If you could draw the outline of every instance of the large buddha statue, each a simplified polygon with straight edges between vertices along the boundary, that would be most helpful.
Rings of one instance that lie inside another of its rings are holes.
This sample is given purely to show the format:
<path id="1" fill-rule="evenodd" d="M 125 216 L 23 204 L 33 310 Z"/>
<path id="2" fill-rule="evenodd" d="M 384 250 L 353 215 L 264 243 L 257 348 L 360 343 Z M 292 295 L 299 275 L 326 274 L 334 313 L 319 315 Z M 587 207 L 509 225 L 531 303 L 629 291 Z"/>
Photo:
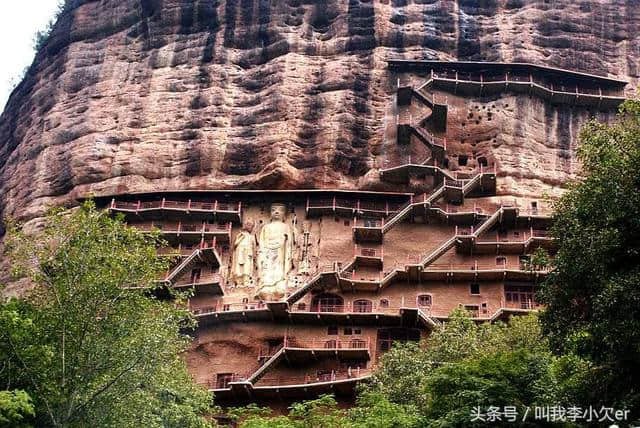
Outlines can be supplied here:
<path id="1" fill-rule="evenodd" d="M 270 211 L 271 219 L 270 223 L 264 225 L 260 231 L 258 239 L 259 248 L 258 253 L 258 290 L 255 297 L 263 301 L 274 301 L 283 299 L 286 293 L 288 275 L 293 269 L 293 257 L 296 244 L 295 230 L 284 222 L 286 215 L 286 207 L 282 204 L 273 204 Z"/>
<path id="2" fill-rule="evenodd" d="M 233 242 L 233 256 L 231 274 L 231 281 L 238 287 L 248 287 L 253 285 L 253 279 L 256 242 L 253 234 L 254 222 L 248 219 L 243 225 L 242 229 L 236 236 Z"/>

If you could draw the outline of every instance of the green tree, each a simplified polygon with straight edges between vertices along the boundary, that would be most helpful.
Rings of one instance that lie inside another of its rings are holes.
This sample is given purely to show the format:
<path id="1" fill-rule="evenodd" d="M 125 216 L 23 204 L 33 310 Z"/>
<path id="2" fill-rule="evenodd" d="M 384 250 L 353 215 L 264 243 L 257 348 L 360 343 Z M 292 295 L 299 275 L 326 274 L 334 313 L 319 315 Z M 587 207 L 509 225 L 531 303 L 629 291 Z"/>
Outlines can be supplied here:
<path id="1" fill-rule="evenodd" d="M 508 406 L 514 406 L 519 415 L 516 419 L 521 422 L 526 408 L 546 404 L 539 402 L 539 387 L 548 384 L 542 380 L 548 377 L 550 361 L 550 355 L 542 356 L 524 349 L 494 352 L 440 366 L 429 378 L 425 389 L 429 392 L 429 403 L 426 414 L 429 427 L 447 427 L 486 426 L 485 420 L 481 419 L 474 421 L 471 415 L 478 410 L 484 416 L 492 405 L 501 410 Z M 500 422 L 491 423 L 492 426 L 503 424 L 508 427 L 514 423 L 503 418 Z"/>
<path id="2" fill-rule="evenodd" d="M 567 193 L 555 205 L 553 232 L 559 247 L 553 262 L 554 268 L 542 288 L 541 297 L 548 307 L 542 318 L 544 329 L 548 336 L 555 352 L 572 354 L 576 358 L 586 360 L 580 364 L 592 375 L 576 376 L 584 380 L 596 374 L 600 382 L 587 382 L 578 395 L 588 401 L 581 404 L 603 405 L 629 408 L 636 417 L 640 416 L 640 336 L 640 214 L 640 101 L 627 101 L 621 108 L 618 121 L 612 124 L 604 124 L 593 121 L 586 125 L 581 133 L 578 155 L 582 164 L 583 178 L 572 185 Z M 575 372 L 570 382 L 577 393 Z"/>
<path id="3" fill-rule="evenodd" d="M 31 426 L 28 422 L 35 416 L 35 410 L 30 396 L 24 391 L 18 389 L 13 391 L 0 391 L 0 427 L 27 428 Z"/>
<path id="4" fill-rule="evenodd" d="M 288 415 L 277 416 L 273 416 L 271 409 L 259 407 L 255 405 L 251 405 L 247 407 L 230 409 L 229 414 L 233 420 L 237 423 L 240 428 L 340 428 L 347 427 L 348 422 L 344 411 L 338 409 L 336 400 L 330 395 L 323 395 L 318 398 L 313 400 L 308 400 L 298 403 L 294 403 L 289 409 Z"/>
<path id="5" fill-rule="evenodd" d="M 23 300 L 6 303 L 0 307 L 0 363 L 2 387 L 8 389 L 24 389 L 34 400 L 37 426 L 73 427 L 100 426 L 200 427 L 209 425 L 203 416 L 210 409 L 210 396 L 206 390 L 194 384 L 180 355 L 189 346 L 189 339 L 179 331 L 193 322 L 177 295 L 177 302 L 163 302 L 154 298 L 150 290 L 158 286 L 155 280 L 167 267 L 167 262 L 155 252 L 160 238 L 155 234 L 145 234 L 124 225 L 120 218 L 113 219 L 89 202 L 78 209 L 68 212 L 57 211 L 48 216 L 42 231 L 27 235 L 11 224 L 5 239 L 15 273 L 27 278 L 35 285 Z"/>
<path id="6" fill-rule="evenodd" d="M 380 393 L 370 392 L 364 392 L 359 397 L 355 406 L 349 410 L 339 409 L 335 398 L 329 395 L 323 395 L 316 399 L 293 404 L 289 409 L 289 415 L 273 416 L 271 410 L 253 405 L 230 410 L 229 414 L 240 428 L 395 428 L 399 427 L 408 428 L 421 427 L 421 419 L 415 407 L 396 404 L 391 402 Z"/>
<path id="7" fill-rule="evenodd" d="M 424 421 L 416 404 L 405 405 L 392 402 L 381 393 L 369 391 L 364 391 L 359 396 L 357 400 L 356 406 L 349 410 L 349 427 L 356 428 L 415 428 L 423 426 Z"/>
<path id="8" fill-rule="evenodd" d="M 476 324 L 463 309 L 453 311 L 443 328 L 434 331 L 423 344 L 403 344 L 395 347 L 382 358 L 380 367 L 365 390 L 378 393 L 391 403 L 412 406 L 421 416 L 420 422 L 425 426 L 466 426 L 470 424 L 470 415 L 474 407 L 503 406 L 531 406 L 541 402 L 555 403 L 556 385 L 551 376 L 553 360 L 536 315 L 512 317 L 508 323 Z"/>

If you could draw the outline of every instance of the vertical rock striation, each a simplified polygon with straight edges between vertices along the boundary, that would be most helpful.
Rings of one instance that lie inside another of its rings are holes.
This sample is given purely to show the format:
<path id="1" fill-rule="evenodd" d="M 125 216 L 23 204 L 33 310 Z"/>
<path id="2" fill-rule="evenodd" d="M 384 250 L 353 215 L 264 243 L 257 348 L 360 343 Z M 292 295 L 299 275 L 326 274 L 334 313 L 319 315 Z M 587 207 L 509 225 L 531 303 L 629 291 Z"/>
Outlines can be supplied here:
<path id="1" fill-rule="evenodd" d="M 80 196 L 161 190 L 190 189 L 320 188 L 381 189 L 376 168 L 398 150 L 389 130 L 393 128 L 393 104 L 396 81 L 385 65 L 388 58 L 528 62 L 623 78 L 637 83 L 640 52 L 640 8 L 631 0 L 594 1 L 520 0 L 347 0 L 84 0 L 60 17 L 49 40 L 38 54 L 23 82 L 14 91 L 0 119 L 0 207 L 4 214 L 24 219 L 40 216 L 48 204 L 70 203 Z M 548 105 L 536 99 L 506 94 L 498 100 L 470 100 L 479 106 L 496 102 L 502 107 L 491 124 L 466 120 L 471 101 L 451 96 L 452 112 L 447 139 L 464 154 L 481 151 L 496 160 L 500 169 L 499 190 L 504 194 L 540 193 L 540 186 L 554 188 L 575 173 L 574 148 L 579 125 L 592 115 L 607 119 L 611 114 Z M 511 186 L 513 178 L 525 178 L 523 186 Z"/>

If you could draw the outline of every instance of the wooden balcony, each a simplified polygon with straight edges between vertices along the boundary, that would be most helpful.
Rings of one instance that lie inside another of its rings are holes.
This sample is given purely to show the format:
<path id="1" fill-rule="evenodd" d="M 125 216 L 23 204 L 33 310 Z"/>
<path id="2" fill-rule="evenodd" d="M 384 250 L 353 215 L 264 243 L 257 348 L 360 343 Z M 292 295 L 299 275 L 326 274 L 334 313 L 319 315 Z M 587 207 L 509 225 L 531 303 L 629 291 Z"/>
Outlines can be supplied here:
<path id="1" fill-rule="evenodd" d="M 284 350 L 288 361 L 293 362 L 305 362 L 321 356 L 337 356 L 343 359 L 364 360 L 369 360 L 371 356 L 371 345 L 369 339 L 362 339 L 356 338 L 349 340 L 340 340 L 329 337 L 321 340 L 301 340 L 291 337 L 285 337 L 284 344 Z"/>
<path id="2" fill-rule="evenodd" d="M 493 263 L 475 260 L 467 263 L 433 263 L 420 273 L 423 280 L 448 280 L 452 281 L 471 280 L 500 280 L 504 279 L 530 281 L 533 279 L 546 276 L 548 272 L 547 270 L 525 270 L 518 264 L 508 264 L 506 261 Z"/>
<path id="3" fill-rule="evenodd" d="M 187 201 L 170 200 L 164 198 L 160 199 L 147 201 L 140 200 L 134 201 L 119 201 L 113 198 L 108 209 L 113 212 L 121 212 L 127 214 L 134 214 L 141 217 L 158 217 L 159 214 L 168 213 L 187 215 L 197 218 L 208 218 L 217 221 L 226 221 L 240 223 L 241 221 L 242 203 L 216 200 L 211 201 L 185 200 Z"/>
<path id="4" fill-rule="evenodd" d="M 323 394 L 331 394 L 341 397 L 354 397 L 357 383 L 369 378 L 371 374 L 370 370 L 354 368 L 350 370 L 334 371 L 326 374 L 310 373 L 298 376 L 265 376 L 254 384 L 248 382 L 239 376 L 227 384 L 225 388 L 216 388 L 216 382 L 211 382 L 207 384 L 218 402 L 230 401 L 235 403 L 240 402 L 258 400 L 296 400 L 313 398 Z"/>
<path id="5" fill-rule="evenodd" d="M 365 369 L 359 367 L 345 370 L 332 370 L 318 373 L 318 371 L 296 376 L 277 375 L 265 376 L 259 379 L 253 387 L 278 386 L 293 386 L 300 385 L 300 386 L 313 384 L 333 382 L 350 379 L 360 379 L 368 376 L 372 373 L 370 369 Z"/>
<path id="6" fill-rule="evenodd" d="M 354 218 L 352 230 L 353 230 L 353 235 L 355 242 L 365 242 L 382 243 L 383 237 L 384 218 L 378 219 L 362 219 Z"/>
<path id="7" fill-rule="evenodd" d="M 522 63 L 464 62 L 389 60 L 389 67 L 397 71 L 429 71 L 430 75 L 423 87 L 443 90 L 457 94 L 475 96 L 488 96 L 508 91 L 537 96 L 553 104 L 562 104 L 594 107 L 600 109 L 615 109 L 625 100 L 623 90 L 627 82 L 615 79 L 551 67 Z"/>
<path id="8" fill-rule="evenodd" d="M 361 266 L 372 266 L 377 268 L 382 269 L 383 263 L 383 256 L 384 252 L 383 247 L 376 248 L 360 246 L 356 244 L 354 248 L 354 254 L 356 265 Z"/>
<path id="9" fill-rule="evenodd" d="M 191 278 L 187 278 L 179 280 L 173 282 L 172 286 L 176 289 L 193 289 L 196 295 L 220 295 L 224 294 L 223 289 L 223 284 L 224 284 L 222 276 L 218 273 L 208 272 L 208 273 Z"/>
<path id="10" fill-rule="evenodd" d="M 306 324 L 319 324 L 324 325 L 352 323 L 356 325 L 375 325 L 396 326 L 401 324 L 400 313 L 401 307 L 397 306 L 380 306 L 377 302 L 373 302 L 369 305 L 354 305 L 352 301 L 341 305 L 320 305 L 315 307 L 304 304 L 302 305 L 298 304 L 292 305 L 289 311 L 289 318 L 293 321 Z"/>
<path id="11" fill-rule="evenodd" d="M 206 326 L 224 322 L 243 321 L 241 322 L 258 321 L 266 321 L 272 319 L 272 314 L 268 307 L 264 303 L 256 302 L 241 303 L 237 302 L 235 303 L 221 303 L 214 306 L 203 307 L 191 309 L 191 311 L 199 323 L 199 326 Z"/>
<path id="12" fill-rule="evenodd" d="M 497 232 L 486 233 L 474 240 L 468 245 L 462 245 L 462 243 L 457 247 L 458 252 L 473 254 L 522 254 L 533 249 L 541 247 L 553 251 L 555 247 L 554 239 L 547 230 L 538 230 L 532 228 L 528 231 L 519 232 L 519 236 L 503 236 Z"/>
<path id="13" fill-rule="evenodd" d="M 176 222 L 152 221 L 151 222 L 137 223 L 131 225 L 144 232 L 159 231 L 168 241 L 175 241 L 197 243 L 215 238 L 219 242 L 229 242 L 232 228 L 232 223 L 221 224 L 204 222 L 184 222 L 180 221 Z"/>
<path id="14" fill-rule="evenodd" d="M 307 197 L 306 210 L 307 216 L 312 217 L 320 215 L 334 215 L 344 217 L 359 217 L 364 216 L 380 218 L 387 216 L 396 212 L 400 204 L 396 202 L 386 201 L 375 201 L 358 198 L 352 199 L 334 197 L 330 198 L 317 198 Z"/>

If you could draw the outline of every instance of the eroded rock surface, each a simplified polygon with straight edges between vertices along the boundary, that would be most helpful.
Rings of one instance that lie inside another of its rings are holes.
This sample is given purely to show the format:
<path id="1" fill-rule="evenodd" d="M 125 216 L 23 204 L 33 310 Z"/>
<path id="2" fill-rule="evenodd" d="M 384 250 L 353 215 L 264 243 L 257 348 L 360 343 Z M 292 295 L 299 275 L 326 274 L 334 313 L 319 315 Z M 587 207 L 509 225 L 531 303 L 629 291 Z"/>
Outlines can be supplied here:
<path id="1" fill-rule="evenodd" d="M 0 120 L 0 207 L 5 215 L 26 219 L 39 216 L 48 204 L 71 203 L 80 196 L 179 189 L 306 188 L 386 189 L 388 185 L 379 182 L 378 167 L 399 154 L 393 134 L 393 100 L 397 76 L 387 71 L 387 58 L 531 62 L 627 79 L 635 86 L 640 58 L 640 10 L 635 1 L 469 0 L 447 1 L 417 0 L 104 0 L 82 2 L 60 18 L 49 41 L 37 55 L 34 65 L 10 99 Z M 474 100 L 452 96 L 447 136 L 451 148 L 472 156 L 481 153 L 496 161 L 499 171 L 498 191 L 502 194 L 526 195 L 557 187 L 575 174 L 574 146 L 579 127 L 591 114 L 607 120 L 611 114 L 547 105 L 538 99 L 506 94 L 493 100 Z M 492 121 L 482 112 L 492 110 Z"/>

